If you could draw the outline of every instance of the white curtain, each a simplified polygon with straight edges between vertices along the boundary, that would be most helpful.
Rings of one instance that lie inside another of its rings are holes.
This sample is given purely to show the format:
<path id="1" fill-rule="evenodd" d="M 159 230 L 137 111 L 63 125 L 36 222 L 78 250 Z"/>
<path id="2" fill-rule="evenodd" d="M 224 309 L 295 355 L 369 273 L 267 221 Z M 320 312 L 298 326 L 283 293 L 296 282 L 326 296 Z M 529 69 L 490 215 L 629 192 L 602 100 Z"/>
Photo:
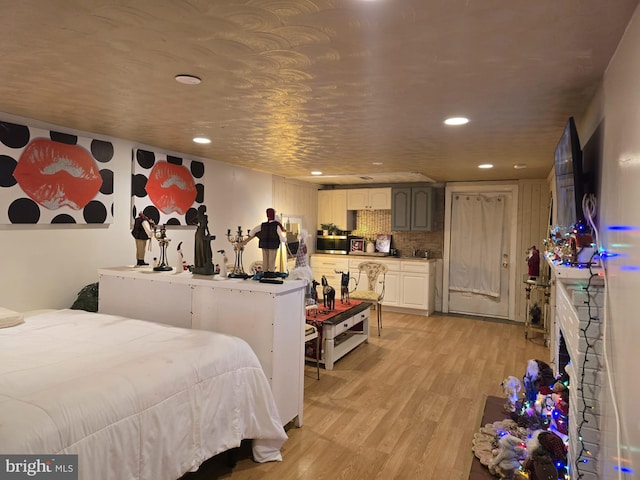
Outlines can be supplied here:
<path id="1" fill-rule="evenodd" d="M 450 290 L 478 293 L 499 298 L 500 294 L 500 282 L 502 258 L 505 198 L 501 195 L 497 196 L 474 194 L 454 194 L 452 199 L 450 261 Z"/>

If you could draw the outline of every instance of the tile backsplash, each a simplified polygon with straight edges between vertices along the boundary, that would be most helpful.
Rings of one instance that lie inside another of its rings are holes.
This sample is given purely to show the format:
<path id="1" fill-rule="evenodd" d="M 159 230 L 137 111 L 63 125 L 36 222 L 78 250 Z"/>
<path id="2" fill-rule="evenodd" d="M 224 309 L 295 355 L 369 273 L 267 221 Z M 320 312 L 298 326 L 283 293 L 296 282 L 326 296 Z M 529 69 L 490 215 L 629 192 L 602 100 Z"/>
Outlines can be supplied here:
<path id="1" fill-rule="evenodd" d="M 444 247 L 444 189 L 436 189 L 433 230 L 429 232 L 397 231 L 391 231 L 391 210 L 363 210 L 357 211 L 356 222 L 356 228 L 352 231 L 352 235 L 367 237 L 379 234 L 392 234 L 392 248 L 396 248 L 400 255 L 411 255 L 414 248 L 423 252 L 428 249 L 430 258 L 442 258 Z"/>

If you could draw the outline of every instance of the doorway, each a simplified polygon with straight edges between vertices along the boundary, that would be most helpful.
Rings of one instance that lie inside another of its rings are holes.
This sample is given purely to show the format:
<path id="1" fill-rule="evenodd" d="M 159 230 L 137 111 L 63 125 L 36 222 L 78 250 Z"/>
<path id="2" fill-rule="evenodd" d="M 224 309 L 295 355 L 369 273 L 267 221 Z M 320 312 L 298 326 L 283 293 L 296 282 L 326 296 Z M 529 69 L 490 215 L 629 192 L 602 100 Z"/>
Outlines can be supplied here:
<path id="1" fill-rule="evenodd" d="M 515 267 L 512 262 L 516 257 L 517 223 L 517 185 L 498 185 L 457 184 L 445 187 L 445 232 L 443 282 L 443 312 L 447 312 L 515 320 L 516 285 L 515 278 Z"/>

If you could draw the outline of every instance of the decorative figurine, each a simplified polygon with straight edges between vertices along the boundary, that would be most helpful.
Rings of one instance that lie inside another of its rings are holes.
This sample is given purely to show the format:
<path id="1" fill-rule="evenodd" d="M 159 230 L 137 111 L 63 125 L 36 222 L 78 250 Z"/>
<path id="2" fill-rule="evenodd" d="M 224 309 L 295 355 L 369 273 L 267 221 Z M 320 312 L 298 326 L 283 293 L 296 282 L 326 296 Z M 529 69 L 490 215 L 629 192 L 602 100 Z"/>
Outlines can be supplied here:
<path id="1" fill-rule="evenodd" d="M 323 275 L 321 281 L 323 289 L 323 304 L 325 309 L 331 311 L 335 309 L 335 289 L 331 286 L 328 283 L 326 276 Z"/>
<path id="2" fill-rule="evenodd" d="M 538 277 L 540 270 L 540 256 L 539 251 L 534 244 L 529 250 L 527 259 L 528 269 L 528 275 L 531 277 Z"/>
<path id="3" fill-rule="evenodd" d="M 292 279 L 305 280 L 310 284 L 313 280 L 313 272 L 307 261 L 307 248 L 306 241 L 309 237 L 307 230 L 301 230 L 298 236 L 299 246 L 296 255 L 295 265 L 291 272 L 290 277 Z"/>
<path id="4" fill-rule="evenodd" d="M 184 256 L 181 247 L 183 242 L 180 242 L 177 247 L 177 254 L 175 266 L 176 270 L 176 273 L 180 273 L 183 272 L 184 268 Z"/>
<path id="5" fill-rule="evenodd" d="M 227 238 L 234 248 L 235 258 L 234 266 L 231 272 L 226 275 L 230 278 L 243 278 L 245 279 L 251 277 L 244 270 L 242 262 L 242 256 L 247 239 L 243 235 L 241 226 L 238 226 L 238 229 L 234 237 L 231 236 L 231 230 L 228 228 L 227 234 Z"/>
<path id="6" fill-rule="evenodd" d="M 170 241 L 166 235 L 166 227 L 164 224 L 160 229 L 154 228 L 154 236 L 158 241 L 161 251 L 160 260 L 158 265 L 153 267 L 153 271 L 170 271 L 174 268 L 168 265 L 167 258 L 167 248 Z"/>
<path id="7" fill-rule="evenodd" d="M 341 278 L 340 303 L 342 304 L 347 303 L 345 304 L 350 304 L 349 288 L 350 276 L 350 271 L 345 272 L 337 270 L 334 272 L 341 275 Z"/>
<path id="8" fill-rule="evenodd" d="M 498 448 L 496 449 L 495 456 L 489 465 L 489 470 L 493 475 L 498 474 L 503 480 L 513 480 L 515 471 L 520 468 L 520 458 L 525 457 L 526 449 L 523 440 L 511 434 L 506 434 L 498 439 Z"/>
<path id="9" fill-rule="evenodd" d="M 137 262 L 136 266 L 145 266 L 150 265 L 145 262 L 145 251 L 148 245 L 151 250 L 151 244 L 149 241 L 153 235 L 153 230 L 155 227 L 154 222 L 141 212 L 135 220 L 133 228 L 131 232 L 136 244 L 136 258 Z"/>
<path id="10" fill-rule="evenodd" d="M 286 231 L 278 219 L 276 219 L 275 210 L 271 208 L 266 209 L 267 221 L 260 224 L 249 231 L 248 238 L 243 242 L 243 246 L 257 236 L 259 239 L 259 246 L 262 250 L 263 260 L 263 269 L 265 278 L 273 278 L 277 277 L 275 266 L 277 252 L 281 243 L 286 242 Z"/>
<path id="11" fill-rule="evenodd" d="M 211 236 L 208 225 L 208 218 L 205 204 L 198 207 L 197 219 L 198 225 L 195 233 L 194 260 L 194 266 L 189 269 L 193 274 L 208 275 L 215 275 L 214 266 L 212 260 L 212 254 L 211 241 L 215 240 L 215 236 Z"/>
<path id="12" fill-rule="evenodd" d="M 227 267 L 228 259 L 225 254 L 225 250 L 217 250 L 216 252 L 218 256 L 216 264 L 216 273 L 223 277 L 227 277 Z"/>

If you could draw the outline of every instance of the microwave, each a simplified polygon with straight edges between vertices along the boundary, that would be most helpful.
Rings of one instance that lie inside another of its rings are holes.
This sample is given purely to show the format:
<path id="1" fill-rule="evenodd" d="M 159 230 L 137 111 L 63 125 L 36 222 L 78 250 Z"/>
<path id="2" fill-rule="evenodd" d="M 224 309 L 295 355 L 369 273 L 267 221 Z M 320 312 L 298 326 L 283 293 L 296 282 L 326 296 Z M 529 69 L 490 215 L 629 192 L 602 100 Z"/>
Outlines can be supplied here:
<path id="1" fill-rule="evenodd" d="M 316 253 L 327 254 L 337 254 L 346 255 L 349 251 L 349 237 L 346 235 L 318 235 L 316 239 Z"/>

